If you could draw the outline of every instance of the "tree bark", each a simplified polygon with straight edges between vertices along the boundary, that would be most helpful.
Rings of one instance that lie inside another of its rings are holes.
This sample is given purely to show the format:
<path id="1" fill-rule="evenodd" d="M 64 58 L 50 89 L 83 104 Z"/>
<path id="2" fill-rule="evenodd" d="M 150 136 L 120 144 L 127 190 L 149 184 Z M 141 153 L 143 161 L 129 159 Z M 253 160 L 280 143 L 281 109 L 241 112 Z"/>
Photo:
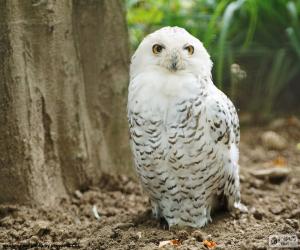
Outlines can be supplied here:
<path id="1" fill-rule="evenodd" d="M 37 1 L 7 0 L 0 0 L 0 175 L 0 202 L 15 202 L 24 203 L 29 202 L 50 204 L 78 189 L 83 189 L 92 184 L 96 184 L 103 172 L 127 172 L 130 165 L 127 137 L 126 106 L 126 95 L 128 79 L 128 54 L 127 31 L 122 0 L 41 0 Z"/>

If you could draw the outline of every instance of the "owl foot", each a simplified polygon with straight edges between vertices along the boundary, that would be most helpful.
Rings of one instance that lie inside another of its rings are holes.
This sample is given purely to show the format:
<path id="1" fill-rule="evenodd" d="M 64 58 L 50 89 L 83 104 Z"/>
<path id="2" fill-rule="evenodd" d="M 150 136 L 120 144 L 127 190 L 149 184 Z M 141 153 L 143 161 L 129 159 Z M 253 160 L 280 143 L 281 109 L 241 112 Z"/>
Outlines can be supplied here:
<path id="1" fill-rule="evenodd" d="M 235 208 L 233 209 L 236 209 L 243 213 L 247 213 L 248 212 L 248 208 L 243 204 L 240 202 L 235 202 L 233 207 Z"/>

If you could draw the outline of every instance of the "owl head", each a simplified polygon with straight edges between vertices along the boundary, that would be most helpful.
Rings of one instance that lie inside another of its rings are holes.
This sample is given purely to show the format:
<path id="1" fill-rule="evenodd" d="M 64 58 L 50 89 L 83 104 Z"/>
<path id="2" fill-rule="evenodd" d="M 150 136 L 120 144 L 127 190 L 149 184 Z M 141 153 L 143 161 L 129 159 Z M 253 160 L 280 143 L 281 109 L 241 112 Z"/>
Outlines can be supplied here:
<path id="1" fill-rule="evenodd" d="M 212 62 L 208 53 L 201 42 L 184 29 L 179 27 L 164 27 L 146 36 L 140 44 L 132 57 L 130 72 L 131 78 L 141 73 L 156 70 L 162 71 L 168 74 L 172 74 L 191 73 L 200 77 L 211 77 Z"/>

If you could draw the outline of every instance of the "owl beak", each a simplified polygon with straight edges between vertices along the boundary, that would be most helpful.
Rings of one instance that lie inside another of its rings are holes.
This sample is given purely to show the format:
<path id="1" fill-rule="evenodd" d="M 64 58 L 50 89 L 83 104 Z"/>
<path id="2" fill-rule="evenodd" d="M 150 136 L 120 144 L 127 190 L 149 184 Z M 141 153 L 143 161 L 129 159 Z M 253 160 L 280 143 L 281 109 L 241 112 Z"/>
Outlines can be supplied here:
<path id="1" fill-rule="evenodd" d="M 178 65 L 179 59 L 178 52 L 173 52 L 171 56 L 170 70 L 173 71 L 177 71 L 178 69 Z"/>
<path id="2" fill-rule="evenodd" d="M 175 61 L 173 63 L 172 61 L 171 67 L 172 72 L 173 71 L 177 71 L 177 62 Z"/>

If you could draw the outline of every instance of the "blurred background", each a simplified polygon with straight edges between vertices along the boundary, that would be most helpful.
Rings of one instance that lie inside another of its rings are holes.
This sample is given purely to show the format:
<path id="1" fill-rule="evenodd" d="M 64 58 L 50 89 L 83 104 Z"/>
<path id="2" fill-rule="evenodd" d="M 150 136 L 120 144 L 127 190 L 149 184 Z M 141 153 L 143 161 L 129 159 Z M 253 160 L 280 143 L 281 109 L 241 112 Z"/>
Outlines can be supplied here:
<path id="1" fill-rule="evenodd" d="M 249 112 L 257 118 L 268 119 L 274 115 L 289 112 L 299 112 L 300 96 L 300 24 L 299 20 L 300 8 L 300 1 L 294 0 L 279 0 L 273 1 L 251 0 L 197 0 L 127 0 L 127 18 L 129 30 L 131 50 L 134 51 L 145 35 L 164 26 L 179 26 L 184 28 L 197 38 L 202 41 L 212 57 L 214 63 L 213 76 L 215 84 L 230 96 L 242 113 Z"/>

